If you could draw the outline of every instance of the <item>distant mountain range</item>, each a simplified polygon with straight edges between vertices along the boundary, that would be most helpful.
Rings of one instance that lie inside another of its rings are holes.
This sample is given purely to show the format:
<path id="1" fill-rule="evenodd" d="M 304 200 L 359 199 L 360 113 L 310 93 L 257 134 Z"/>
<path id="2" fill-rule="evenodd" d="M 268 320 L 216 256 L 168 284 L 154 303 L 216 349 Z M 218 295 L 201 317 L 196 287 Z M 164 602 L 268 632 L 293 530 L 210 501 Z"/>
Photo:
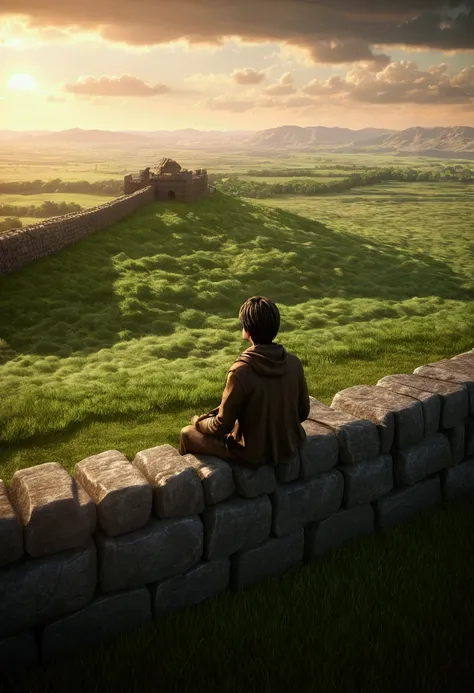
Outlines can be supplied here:
<path id="1" fill-rule="evenodd" d="M 237 148 L 250 154 L 263 154 L 278 151 L 320 151 L 353 153 L 362 152 L 377 154 L 418 155 L 474 159 L 474 128 L 465 126 L 439 127 L 414 127 L 400 131 L 376 128 L 366 128 L 359 130 L 335 127 L 313 127 L 283 126 L 259 131 L 202 131 L 190 128 L 173 131 L 121 131 L 70 129 L 57 132 L 38 131 L 34 132 L 0 131 L 0 142 L 22 147 L 54 145 L 58 147 L 90 146 L 100 148 L 112 148 L 133 147 L 140 149 L 163 147 L 184 148 L 208 147 L 213 148 Z"/>

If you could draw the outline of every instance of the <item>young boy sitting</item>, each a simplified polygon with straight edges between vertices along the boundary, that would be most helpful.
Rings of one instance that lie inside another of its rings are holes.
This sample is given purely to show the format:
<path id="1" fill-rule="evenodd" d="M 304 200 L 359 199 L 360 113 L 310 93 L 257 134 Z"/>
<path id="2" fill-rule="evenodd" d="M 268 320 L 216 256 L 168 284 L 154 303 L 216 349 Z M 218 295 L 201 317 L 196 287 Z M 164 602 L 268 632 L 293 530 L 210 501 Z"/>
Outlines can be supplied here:
<path id="1" fill-rule="evenodd" d="M 267 298 L 258 296 L 248 299 L 242 306 L 239 313 L 242 330 L 242 338 L 250 342 L 251 346 L 241 354 L 229 370 L 220 406 L 207 414 L 192 417 L 191 425 L 181 430 L 179 451 L 183 455 L 188 453 L 210 455 L 249 466 L 275 465 L 290 460 L 307 435 L 301 425 L 309 414 L 309 395 L 302 365 L 297 357 L 286 352 L 283 346 L 273 342 L 279 330 L 280 317 L 277 305 Z"/>

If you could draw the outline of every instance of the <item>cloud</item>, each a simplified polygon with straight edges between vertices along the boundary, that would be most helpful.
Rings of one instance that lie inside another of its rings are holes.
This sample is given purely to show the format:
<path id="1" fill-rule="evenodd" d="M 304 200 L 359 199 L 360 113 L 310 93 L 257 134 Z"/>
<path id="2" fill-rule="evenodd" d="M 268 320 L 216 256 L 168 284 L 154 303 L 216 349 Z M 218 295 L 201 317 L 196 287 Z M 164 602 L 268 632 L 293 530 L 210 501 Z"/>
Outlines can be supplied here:
<path id="1" fill-rule="evenodd" d="M 115 97 L 150 97 L 163 94 L 169 92 L 170 88 L 163 84 L 158 84 L 152 85 L 138 78 L 126 74 L 119 76 L 102 76 L 98 77 L 88 76 L 79 77 L 75 82 L 67 83 L 63 85 L 63 90 L 67 92 L 82 96 Z"/>
<path id="2" fill-rule="evenodd" d="M 224 95 L 226 94 L 214 97 L 209 97 L 196 105 L 212 110 L 228 111 L 235 113 L 241 113 L 250 110 L 255 107 L 255 103 L 253 101 L 237 99 L 230 95 Z"/>
<path id="3" fill-rule="evenodd" d="M 448 66 L 444 64 L 433 66 L 425 70 L 419 68 L 414 61 L 391 62 L 378 72 L 362 66 L 356 66 L 343 77 L 333 76 L 326 80 L 313 80 L 303 87 L 302 92 L 311 96 L 323 98 L 331 97 L 336 98 L 346 97 L 356 102 L 375 104 L 431 104 L 435 105 L 446 104 L 474 104 L 474 66 L 468 67 L 453 76 L 448 75 Z"/>
<path id="4" fill-rule="evenodd" d="M 293 77 L 290 72 L 286 72 L 281 76 L 279 80 L 276 84 L 270 85 L 264 89 L 265 94 L 270 95 L 286 95 L 294 93 L 295 89 L 293 85 Z"/>
<path id="5" fill-rule="evenodd" d="M 228 0 L 141 0 L 139 13 L 131 0 L 87 0 L 81 3 L 70 0 L 3 0 L 0 17 L 22 16 L 28 18 L 29 26 L 39 31 L 96 32 L 109 41 L 122 42 L 137 46 L 152 45 L 184 40 L 192 44 L 220 44 L 226 39 L 237 37 L 248 42 L 276 42 L 305 49 L 314 61 L 333 64 L 360 61 L 388 62 L 385 53 L 379 53 L 376 47 L 405 46 L 448 51 L 455 50 L 474 50 L 474 0 L 368 0 Z"/>
<path id="6" fill-rule="evenodd" d="M 252 85 L 261 83 L 266 77 L 265 71 L 257 71 L 252 68 L 244 68 L 239 70 L 235 69 L 231 76 L 233 81 L 238 84 L 247 85 Z"/>
<path id="7" fill-rule="evenodd" d="M 66 101 L 66 98 L 59 96 L 54 95 L 50 95 L 45 98 L 46 102 L 51 103 L 62 103 Z"/>

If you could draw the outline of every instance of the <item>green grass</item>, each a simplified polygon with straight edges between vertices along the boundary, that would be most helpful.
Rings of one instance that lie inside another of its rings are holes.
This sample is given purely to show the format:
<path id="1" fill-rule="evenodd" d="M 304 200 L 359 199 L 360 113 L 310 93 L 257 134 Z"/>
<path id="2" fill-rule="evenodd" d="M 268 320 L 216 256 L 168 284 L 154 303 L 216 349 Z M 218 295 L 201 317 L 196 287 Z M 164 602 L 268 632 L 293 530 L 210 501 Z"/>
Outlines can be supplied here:
<path id="1" fill-rule="evenodd" d="M 31 693 L 117 693 L 192 692 L 221 693 L 296 691 L 303 693 L 469 693 L 474 675 L 473 645 L 474 600 L 472 519 L 474 496 L 439 507 L 389 532 L 373 535 L 352 546 L 335 551 L 319 561 L 239 594 L 227 593 L 187 611 L 165 617 L 100 647 L 27 673 L 18 671 L 13 681 L 0 681 L 1 693 L 24 691 Z"/>
<path id="2" fill-rule="evenodd" d="M 116 447 L 131 457 L 140 449 L 167 442 L 176 444 L 179 431 L 193 412 L 199 412 L 218 402 L 228 367 L 243 348 L 237 317 L 239 305 L 251 294 L 271 295 L 282 308 L 281 341 L 304 361 L 311 394 L 329 403 L 336 391 L 353 384 L 372 383 L 387 373 L 408 372 L 424 362 L 450 356 L 472 347 L 474 281 L 470 190 L 457 185 L 458 194 L 446 194 L 439 203 L 432 195 L 427 203 L 392 201 L 358 195 L 278 201 L 273 204 L 291 205 L 303 215 L 260 204 L 251 204 L 216 194 L 192 206 L 153 204 L 134 216 L 59 253 L 0 280 L 1 338 L 0 473 L 6 480 L 18 468 L 56 459 L 69 468 L 85 456 Z M 307 217 L 320 215 L 325 224 Z"/>
<path id="3" fill-rule="evenodd" d="M 67 202 L 67 203 L 74 202 L 85 208 L 99 206 L 116 198 L 113 196 L 87 194 L 83 194 L 72 192 L 63 192 L 61 193 L 45 193 L 28 195 L 16 194 L 0 194 L 0 205 L 27 206 L 39 206 L 46 201 L 51 201 L 56 203 Z"/>

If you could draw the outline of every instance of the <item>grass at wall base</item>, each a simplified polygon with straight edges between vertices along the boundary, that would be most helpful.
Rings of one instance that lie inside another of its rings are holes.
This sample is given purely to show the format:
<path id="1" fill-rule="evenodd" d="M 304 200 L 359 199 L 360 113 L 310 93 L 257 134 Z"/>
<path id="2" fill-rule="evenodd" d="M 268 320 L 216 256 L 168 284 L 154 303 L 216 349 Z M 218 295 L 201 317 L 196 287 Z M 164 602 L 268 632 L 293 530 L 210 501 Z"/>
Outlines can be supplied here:
<path id="1" fill-rule="evenodd" d="M 474 673 L 473 657 L 474 589 L 472 562 L 474 543 L 472 528 L 473 496 L 439 506 L 406 524 L 366 538 L 310 564 L 240 594 L 228 593 L 178 614 L 172 614 L 108 644 L 29 672 L 17 672 L 13 680 L 0 679 L 0 693 L 121 693 L 202 693 L 273 693 L 277 691 L 336 693 L 471 693 Z"/>
<path id="2" fill-rule="evenodd" d="M 0 279 L 1 351 L 0 380 L 0 476 L 8 480 L 15 469 L 56 459 L 70 469 L 82 457 L 115 447 L 131 457 L 140 449 L 167 442 L 176 444 L 179 431 L 192 414 L 215 404 L 221 393 L 227 368 L 243 348 L 237 317 L 239 306 L 248 296 L 259 293 L 269 295 L 280 305 L 282 314 L 281 342 L 299 355 L 305 366 L 311 394 L 329 403 L 335 391 L 354 384 L 371 383 L 392 372 L 409 372 L 422 363 L 472 348 L 474 265 L 472 222 L 465 223 L 472 200 L 465 195 L 424 207 L 410 200 L 385 208 L 378 193 L 371 203 L 370 192 L 318 199 L 325 224 L 310 218 L 312 210 L 304 209 L 305 216 L 284 210 L 286 200 L 276 200 L 274 206 L 255 204 L 217 194 L 195 204 L 152 205 L 125 220 L 15 274 Z M 363 204 L 365 224 L 357 217 L 357 206 Z"/>

